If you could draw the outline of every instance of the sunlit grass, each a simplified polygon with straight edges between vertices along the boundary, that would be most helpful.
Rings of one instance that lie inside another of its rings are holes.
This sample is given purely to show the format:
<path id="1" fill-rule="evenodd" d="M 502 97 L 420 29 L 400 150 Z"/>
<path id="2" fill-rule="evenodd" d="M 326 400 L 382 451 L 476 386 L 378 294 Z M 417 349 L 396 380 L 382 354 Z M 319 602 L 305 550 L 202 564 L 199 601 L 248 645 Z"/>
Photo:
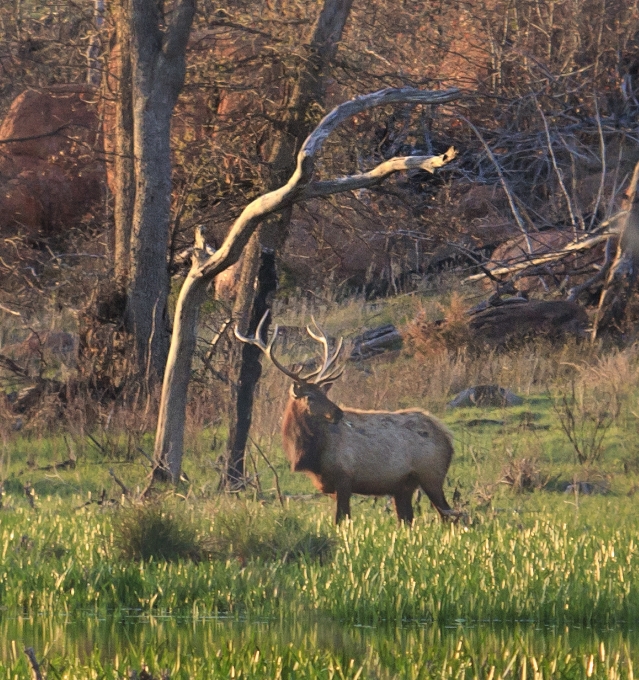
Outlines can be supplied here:
<path id="1" fill-rule="evenodd" d="M 24 507 L 4 515 L 0 532 L 0 608 L 26 613 L 88 611 L 103 613 L 126 609 L 160 613 L 210 615 L 226 614 L 271 617 L 313 611 L 341 621 L 368 624 L 434 621 L 440 623 L 525 620 L 562 625 L 609 625 L 639 621 L 639 583 L 632 577 L 639 567 L 639 524 L 634 519 L 632 498 L 584 497 L 578 509 L 561 493 L 541 504 L 536 493 L 516 507 L 500 513 L 475 514 L 472 526 L 438 524 L 429 509 L 416 522 L 413 531 L 399 526 L 383 505 L 361 507 L 356 521 L 333 529 L 327 506 L 315 506 L 315 520 L 302 510 L 298 520 L 273 506 L 260 508 L 262 518 L 248 532 L 236 525 L 237 542 L 245 541 L 246 553 L 229 550 L 229 557 L 220 559 L 132 562 L 122 559 L 113 525 L 120 521 L 119 511 L 84 509 L 70 513 L 60 501 L 36 512 Z M 268 535 L 270 524 L 279 522 L 291 531 L 300 522 L 311 528 L 310 536 L 332 536 L 332 557 L 320 560 L 309 545 L 306 553 L 301 547 L 294 561 L 284 554 L 251 551 L 248 535 Z M 204 535 L 215 537 L 226 531 L 224 515 L 209 514 L 207 508 L 192 507 Z"/>

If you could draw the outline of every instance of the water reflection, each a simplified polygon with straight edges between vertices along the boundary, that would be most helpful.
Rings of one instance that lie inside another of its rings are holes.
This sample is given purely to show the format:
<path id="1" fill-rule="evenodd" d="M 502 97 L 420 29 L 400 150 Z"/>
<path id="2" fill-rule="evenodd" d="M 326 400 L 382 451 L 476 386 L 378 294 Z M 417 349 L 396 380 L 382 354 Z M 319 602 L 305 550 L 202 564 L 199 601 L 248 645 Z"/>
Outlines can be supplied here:
<path id="1" fill-rule="evenodd" d="M 80 616 L 66 618 L 45 616 L 25 618 L 0 615 L 0 666 L 11 666 L 25 647 L 33 647 L 40 656 L 85 660 L 98 658 L 105 664 L 134 650 L 143 658 L 147 651 L 156 654 L 164 649 L 178 662 L 182 655 L 204 658 L 213 651 L 230 647 L 259 649 L 266 653 L 288 646 L 304 651 L 326 651 L 338 658 L 366 664 L 372 648 L 376 656 L 376 663 L 384 663 L 384 658 L 425 659 L 430 649 L 437 658 L 453 656 L 463 640 L 464 648 L 485 658 L 498 658 L 506 648 L 534 658 L 560 658 L 567 654 L 578 655 L 596 654 L 603 644 L 608 656 L 621 651 L 626 659 L 634 659 L 639 649 L 639 634 L 633 629 L 551 628 L 522 623 L 509 627 L 486 623 L 469 626 L 463 624 L 444 627 L 429 625 L 413 625 L 396 628 L 345 626 L 332 620 L 319 618 L 267 621 L 165 617 L 142 617 L 131 614 L 103 618 Z"/>

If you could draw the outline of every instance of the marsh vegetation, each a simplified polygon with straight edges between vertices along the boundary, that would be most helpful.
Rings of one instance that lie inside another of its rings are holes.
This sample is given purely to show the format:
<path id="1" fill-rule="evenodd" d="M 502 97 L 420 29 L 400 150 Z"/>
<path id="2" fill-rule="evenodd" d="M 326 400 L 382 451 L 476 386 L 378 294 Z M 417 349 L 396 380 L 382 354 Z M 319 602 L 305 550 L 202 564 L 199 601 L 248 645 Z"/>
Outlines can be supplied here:
<path id="1" fill-rule="evenodd" d="M 220 445 L 225 436 L 224 422 L 214 417 L 206 382 L 198 380 L 189 411 L 184 479 L 180 486 L 145 503 L 137 498 L 150 470 L 148 427 L 127 408 L 104 407 L 90 423 L 67 412 L 66 421 L 3 434 L 1 468 L 3 493 L 0 517 L 0 625 L 3 639 L 0 665 L 8 678 L 27 674 L 29 663 L 21 648 L 34 647 L 50 677 L 114 677 L 147 667 L 152 677 L 238 677 L 353 678 L 502 677 L 530 672 L 531 677 L 630 677 L 637 662 L 635 630 L 639 621 L 639 586 L 633 576 L 639 565 L 639 526 L 635 512 L 639 475 L 636 391 L 639 355 L 635 346 L 619 349 L 573 343 L 554 348 L 541 342 L 503 352 L 440 351 L 407 331 L 403 349 L 365 362 L 351 362 L 334 388 L 336 402 L 359 407 L 424 407 L 443 419 L 453 432 L 456 451 L 444 489 L 465 520 L 442 526 L 425 497 L 417 499 L 413 530 L 397 525 L 392 506 L 385 498 L 353 497 L 352 521 L 333 527 L 331 499 L 315 493 L 306 478 L 289 472 L 278 433 L 288 385 L 282 373 L 267 367 L 256 403 L 248 460 L 249 484 L 241 494 L 218 493 Z M 282 321 L 299 326 L 312 310 L 330 334 L 352 335 L 359 327 L 389 321 L 405 329 L 418 315 L 444 316 L 451 296 L 421 294 L 384 301 L 297 305 L 298 313 L 280 311 Z M 503 384 L 524 398 L 518 407 L 447 409 L 451 395 L 470 384 Z M 291 361 L 308 350 L 292 346 L 283 355 Z"/>

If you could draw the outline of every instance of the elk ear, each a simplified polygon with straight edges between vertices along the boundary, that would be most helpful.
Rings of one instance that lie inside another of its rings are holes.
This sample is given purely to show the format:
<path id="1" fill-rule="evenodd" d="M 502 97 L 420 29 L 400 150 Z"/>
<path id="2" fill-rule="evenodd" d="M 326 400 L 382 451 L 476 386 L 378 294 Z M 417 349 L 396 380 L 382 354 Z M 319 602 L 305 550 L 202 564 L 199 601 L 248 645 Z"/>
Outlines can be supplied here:
<path id="1" fill-rule="evenodd" d="M 334 383 L 330 382 L 322 385 L 321 388 L 325 395 L 326 394 L 327 394 L 331 388 L 333 384 Z"/>
<path id="2" fill-rule="evenodd" d="M 305 394 L 304 387 L 300 383 L 294 382 L 291 387 L 290 393 L 293 398 L 298 399 L 302 398 Z"/>

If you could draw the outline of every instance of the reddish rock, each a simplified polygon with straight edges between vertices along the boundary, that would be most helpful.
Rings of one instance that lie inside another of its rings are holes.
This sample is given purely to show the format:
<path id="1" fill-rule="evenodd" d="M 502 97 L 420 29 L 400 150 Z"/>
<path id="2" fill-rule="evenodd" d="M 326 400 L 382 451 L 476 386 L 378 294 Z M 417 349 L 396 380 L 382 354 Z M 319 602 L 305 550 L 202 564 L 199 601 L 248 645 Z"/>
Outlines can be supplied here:
<path id="1" fill-rule="evenodd" d="M 85 85 L 57 85 L 37 91 L 28 89 L 16 98 L 0 127 L 0 140 L 22 140 L 0 144 L 0 235 L 23 233 L 32 236 L 58 234 L 75 225 L 90 211 L 101 198 L 104 173 L 104 165 L 97 150 L 98 142 L 98 120 L 93 90 Z"/>

